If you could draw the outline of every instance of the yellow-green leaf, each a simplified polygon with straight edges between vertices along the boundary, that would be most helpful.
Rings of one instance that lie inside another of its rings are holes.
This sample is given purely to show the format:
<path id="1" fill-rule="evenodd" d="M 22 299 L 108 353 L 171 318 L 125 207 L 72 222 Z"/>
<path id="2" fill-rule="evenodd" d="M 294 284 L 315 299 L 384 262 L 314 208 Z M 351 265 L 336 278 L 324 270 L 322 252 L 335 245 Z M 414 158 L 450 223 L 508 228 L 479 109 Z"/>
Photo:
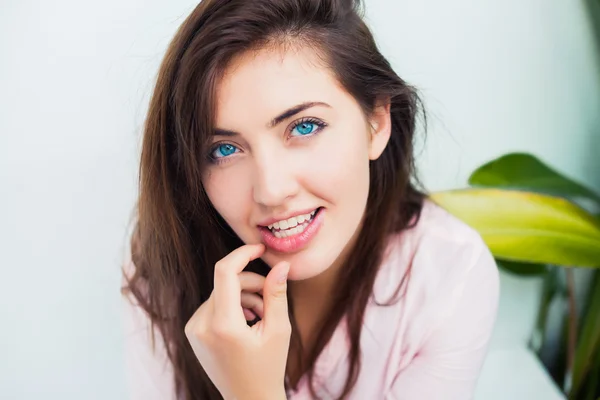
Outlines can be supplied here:
<path id="1" fill-rule="evenodd" d="M 497 189 L 466 189 L 434 193 L 432 200 L 477 230 L 481 234 L 496 258 L 520 262 L 553 264 L 567 266 L 600 267 L 600 221 L 594 216 L 572 203 L 564 199 L 536 193 Z"/>

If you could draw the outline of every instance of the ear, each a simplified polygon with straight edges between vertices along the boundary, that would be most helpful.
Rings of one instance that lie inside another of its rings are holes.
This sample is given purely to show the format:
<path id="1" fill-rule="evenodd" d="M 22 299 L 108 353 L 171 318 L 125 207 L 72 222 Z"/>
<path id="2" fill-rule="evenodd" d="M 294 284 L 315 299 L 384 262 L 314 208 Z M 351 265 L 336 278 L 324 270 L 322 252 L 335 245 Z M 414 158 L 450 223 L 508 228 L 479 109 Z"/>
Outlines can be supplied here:
<path id="1" fill-rule="evenodd" d="M 369 119 L 370 131 L 369 154 L 369 160 L 377 160 L 383 152 L 389 140 L 391 132 L 390 98 L 378 102 Z"/>

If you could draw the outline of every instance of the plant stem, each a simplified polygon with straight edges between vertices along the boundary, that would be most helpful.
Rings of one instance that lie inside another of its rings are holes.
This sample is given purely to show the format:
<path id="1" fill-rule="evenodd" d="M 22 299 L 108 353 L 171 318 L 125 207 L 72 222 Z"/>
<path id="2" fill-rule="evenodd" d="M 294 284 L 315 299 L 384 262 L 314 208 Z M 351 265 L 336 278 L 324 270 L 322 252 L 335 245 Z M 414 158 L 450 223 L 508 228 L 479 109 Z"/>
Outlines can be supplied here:
<path id="1" fill-rule="evenodd" d="M 569 394 L 569 398 L 576 399 L 581 399 L 586 390 L 587 392 L 586 382 L 596 383 L 600 379 L 595 371 L 600 371 L 600 272 L 598 269 L 594 274 L 593 282 L 589 292 L 589 297 L 587 301 L 586 310 L 581 319 L 581 333 L 578 339 L 578 344 L 572 374 L 572 386 Z"/>
<path id="2" fill-rule="evenodd" d="M 539 356 L 541 356 L 541 349 L 545 344 L 546 328 L 550 305 L 558 293 L 559 288 L 558 277 L 559 273 L 562 269 L 552 265 L 547 265 L 548 272 L 543 279 L 543 283 L 542 294 L 535 327 L 530 339 L 529 344 L 530 348 Z"/>
<path id="3" fill-rule="evenodd" d="M 577 309 L 576 307 L 574 274 L 573 267 L 565 268 L 566 272 L 569 313 L 568 318 L 568 336 L 567 359 L 567 370 L 569 375 L 572 374 L 577 341 Z"/>

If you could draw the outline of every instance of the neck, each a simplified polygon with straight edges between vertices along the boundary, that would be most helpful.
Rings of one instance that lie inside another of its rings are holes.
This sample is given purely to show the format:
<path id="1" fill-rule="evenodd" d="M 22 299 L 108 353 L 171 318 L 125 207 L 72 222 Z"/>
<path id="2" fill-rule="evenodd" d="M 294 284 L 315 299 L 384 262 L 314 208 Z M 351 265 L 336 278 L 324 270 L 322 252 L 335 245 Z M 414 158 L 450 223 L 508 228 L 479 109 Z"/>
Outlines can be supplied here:
<path id="1" fill-rule="evenodd" d="M 298 336 L 302 343 L 303 352 L 292 343 L 288 357 L 288 367 L 287 374 L 294 386 L 305 371 L 297 369 L 297 359 L 303 359 L 302 364 L 306 363 L 308 355 L 316 341 L 318 332 L 334 305 L 335 295 L 339 285 L 339 276 L 351 249 L 353 248 L 360 229 L 356 232 L 333 264 L 319 275 L 305 280 L 288 282 L 288 295 L 291 301 Z"/>
<path id="2" fill-rule="evenodd" d="M 311 278 L 298 281 L 289 281 L 289 294 L 292 299 L 294 304 L 300 304 L 306 302 L 310 302 L 314 301 L 320 303 L 330 298 L 332 293 L 337 276 L 339 272 L 339 266 L 337 262 L 320 274 Z"/>
<path id="3" fill-rule="evenodd" d="M 340 283 L 340 273 L 351 250 L 354 246 L 360 229 L 357 229 L 357 231 L 331 266 L 319 275 L 305 280 L 288 282 L 288 294 L 291 300 L 294 314 L 300 329 L 303 341 L 310 341 L 319 325 L 334 305 L 333 302 Z"/>

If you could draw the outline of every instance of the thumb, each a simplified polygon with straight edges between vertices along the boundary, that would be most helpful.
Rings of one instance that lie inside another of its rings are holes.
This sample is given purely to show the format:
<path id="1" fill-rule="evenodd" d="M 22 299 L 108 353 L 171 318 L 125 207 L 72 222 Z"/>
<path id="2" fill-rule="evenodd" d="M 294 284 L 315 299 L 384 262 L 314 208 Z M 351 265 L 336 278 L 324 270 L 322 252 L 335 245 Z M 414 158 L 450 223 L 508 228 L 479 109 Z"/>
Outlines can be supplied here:
<path id="1" fill-rule="evenodd" d="M 271 329 L 279 330 L 284 327 L 287 328 L 290 324 L 288 312 L 287 289 L 287 277 L 290 266 L 290 262 L 282 261 L 272 268 L 265 280 L 263 292 L 264 315 L 263 322 L 267 331 Z"/>

